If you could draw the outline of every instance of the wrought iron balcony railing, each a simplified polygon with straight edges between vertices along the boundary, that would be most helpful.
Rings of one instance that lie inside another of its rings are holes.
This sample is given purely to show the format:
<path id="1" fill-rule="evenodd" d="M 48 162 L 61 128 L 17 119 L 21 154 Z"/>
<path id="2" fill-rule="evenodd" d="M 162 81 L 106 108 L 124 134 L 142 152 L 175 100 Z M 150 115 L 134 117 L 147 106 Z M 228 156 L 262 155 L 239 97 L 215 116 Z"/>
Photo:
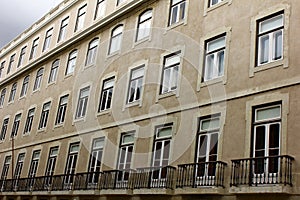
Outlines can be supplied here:
<path id="1" fill-rule="evenodd" d="M 176 184 L 177 188 L 190 187 L 194 188 L 204 186 L 209 186 L 224 187 L 224 174 L 225 168 L 227 164 L 223 162 L 219 161 L 215 161 L 217 162 L 212 162 L 196 163 L 179 165 L 178 167 L 177 174 L 177 179 Z"/>
<path id="2" fill-rule="evenodd" d="M 247 185 L 251 186 L 264 185 L 274 185 L 279 184 L 288 185 L 292 186 L 292 162 L 294 159 L 293 157 L 286 155 L 281 156 L 259 157 L 253 158 L 233 160 L 232 161 L 231 181 L 230 185 L 233 186 Z"/>
<path id="3" fill-rule="evenodd" d="M 100 179 L 103 173 L 101 172 L 89 172 L 85 173 L 79 173 L 75 175 L 74 190 L 94 190 L 99 189 L 99 187 Z"/>

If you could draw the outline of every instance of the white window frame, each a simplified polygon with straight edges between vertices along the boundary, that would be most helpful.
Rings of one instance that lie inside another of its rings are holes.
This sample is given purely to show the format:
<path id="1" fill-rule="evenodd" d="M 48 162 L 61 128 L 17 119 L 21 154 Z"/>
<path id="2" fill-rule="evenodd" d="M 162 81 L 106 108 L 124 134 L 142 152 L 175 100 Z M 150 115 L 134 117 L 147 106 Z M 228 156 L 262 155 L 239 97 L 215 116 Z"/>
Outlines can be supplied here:
<path id="1" fill-rule="evenodd" d="M 48 30 L 45 35 L 44 43 L 43 48 L 43 52 L 44 52 L 48 49 L 49 49 L 51 43 L 51 39 L 53 34 L 53 28 L 52 28 L 48 29 Z"/>
<path id="2" fill-rule="evenodd" d="M 56 127 L 58 125 L 64 124 L 66 117 L 68 104 L 69 98 L 69 94 L 67 94 L 65 95 L 60 97 L 59 103 L 56 116 L 55 123 Z"/>
<path id="3" fill-rule="evenodd" d="M 154 9 L 150 8 L 145 10 L 138 16 L 137 28 L 135 42 L 139 42 L 144 40 L 150 37 L 152 25 L 153 14 L 153 10 Z"/>
<path id="4" fill-rule="evenodd" d="M 121 49 L 122 45 L 123 34 L 124 30 L 124 26 L 123 24 L 119 24 L 113 28 L 111 32 L 111 36 L 110 41 L 108 54 L 111 55 L 118 53 Z M 113 48 L 115 49 L 112 49 Z"/>
<path id="5" fill-rule="evenodd" d="M 87 13 L 87 4 L 86 4 L 82 6 L 78 9 L 78 10 L 77 14 L 75 27 L 74 32 L 76 32 L 80 30 L 84 27 L 85 18 Z"/>
<path id="6" fill-rule="evenodd" d="M 40 89 L 42 82 L 44 72 L 44 68 L 41 68 L 37 71 L 36 76 L 36 77 L 34 85 L 33 91 L 38 91 L 36 90 Z"/>
<path id="7" fill-rule="evenodd" d="M 68 59 L 67 66 L 65 74 L 66 76 L 74 73 L 76 65 L 77 58 L 78 52 L 77 48 L 76 50 L 75 48 L 74 50 L 70 52 Z"/>
<path id="8" fill-rule="evenodd" d="M 187 15 L 187 0 L 170 0 L 170 4 L 169 19 L 168 25 L 171 26 L 178 24 L 186 19 Z M 176 18 L 174 18 L 174 16 L 175 15 Z M 183 6 L 184 8 L 181 7 Z M 182 15 L 183 13 L 183 17 Z M 173 21 L 173 17 L 174 19 Z"/>
<path id="9" fill-rule="evenodd" d="M 58 59 L 56 60 L 52 63 L 52 65 L 50 71 L 48 82 L 48 84 L 56 82 L 57 77 L 59 68 L 60 60 Z"/>
<path id="10" fill-rule="evenodd" d="M 102 85 L 100 98 L 98 110 L 98 113 L 111 109 L 113 100 L 114 90 L 115 90 L 116 78 L 117 77 L 113 76 L 108 78 L 107 78 L 102 81 Z M 110 103 L 108 105 L 108 98 L 107 94 L 108 94 L 111 93 Z M 103 95 L 105 94 L 106 96 Z M 108 84 L 109 83 L 111 84 Z"/>
<path id="11" fill-rule="evenodd" d="M 106 8 L 106 0 L 97 0 L 97 2 L 96 6 L 94 19 L 96 20 L 97 19 L 104 17 Z"/>
<path id="12" fill-rule="evenodd" d="M 99 42 L 99 38 L 98 37 L 91 40 L 91 41 L 88 46 L 87 54 L 86 59 L 85 66 L 93 65 L 96 61 L 98 49 Z"/>
<path id="13" fill-rule="evenodd" d="M 85 87 L 80 89 L 78 97 L 77 108 L 76 107 L 75 119 L 81 119 L 85 117 L 87 113 L 88 109 L 88 105 L 89 97 L 91 89 L 90 85 Z M 84 94 L 85 91 L 88 94 Z"/>
<path id="14" fill-rule="evenodd" d="M 26 95 L 29 88 L 30 75 L 27 75 L 23 80 L 21 91 L 20 96 L 21 97 L 27 96 Z"/>

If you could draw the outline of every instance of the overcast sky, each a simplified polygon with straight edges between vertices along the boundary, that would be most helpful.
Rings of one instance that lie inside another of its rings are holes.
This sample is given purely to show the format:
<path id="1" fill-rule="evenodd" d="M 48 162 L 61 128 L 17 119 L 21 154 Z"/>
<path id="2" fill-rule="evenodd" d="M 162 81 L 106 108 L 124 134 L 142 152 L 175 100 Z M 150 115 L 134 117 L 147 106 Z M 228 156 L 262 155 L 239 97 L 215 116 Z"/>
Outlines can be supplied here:
<path id="1" fill-rule="evenodd" d="M 0 49 L 32 25 L 42 17 L 49 11 L 58 4 L 64 0 L 0 0 Z"/>

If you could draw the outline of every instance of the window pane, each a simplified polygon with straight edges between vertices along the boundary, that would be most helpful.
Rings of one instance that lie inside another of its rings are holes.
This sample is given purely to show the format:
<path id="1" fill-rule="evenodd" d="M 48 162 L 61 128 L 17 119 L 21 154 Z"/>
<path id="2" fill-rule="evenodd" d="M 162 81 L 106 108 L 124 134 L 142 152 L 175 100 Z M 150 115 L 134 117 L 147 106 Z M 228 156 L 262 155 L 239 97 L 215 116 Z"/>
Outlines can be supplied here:
<path id="1" fill-rule="evenodd" d="M 277 16 L 276 16 L 270 19 L 266 20 L 262 22 L 261 22 L 260 26 L 260 30 L 259 33 L 261 33 L 266 32 L 279 27 L 282 26 L 283 26 L 283 15 L 279 15 Z"/>
<path id="2" fill-rule="evenodd" d="M 275 33 L 274 34 L 274 48 L 275 46 L 274 53 L 274 58 L 272 59 L 276 60 L 282 58 L 283 41 L 282 32 L 282 30 L 279 31 Z"/>
<path id="3" fill-rule="evenodd" d="M 207 51 L 209 52 L 225 47 L 225 37 L 222 37 L 217 39 L 207 43 Z"/>
<path id="4" fill-rule="evenodd" d="M 218 56 L 218 76 L 223 76 L 224 74 L 224 61 L 225 53 L 226 52 L 223 51 L 219 52 L 217 56 Z"/>
<path id="5" fill-rule="evenodd" d="M 280 130 L 280 125 L 278 124 L 274 124 L 270 125 L 270 131 L 269 135 L 270 133 L 269 140 L 269 148 L 279 148 L 279 144 Z"/>
<path id="6" fill-rule="evenodd" d="M 281 110 L 280 106 L 275 106 L 277 107 L 266 108 L 258 110 L 257 111 L 256 116 L 256 120 L 259 121 L 263 120 L 276 118 L 280 118 L 281 114 Z"/>
<path id="7" fill-rule="evenodd" d="M 269 60 L 269 35 L 265 35 L 267 36 L 260 37 L 260 64 L 267 63 Z"/>
<path id="8" fill-rule="evenodd" d="M 134 141 L 134 135 L 132 134 L 129 135 L 129 134 L 123 136 L 122 144 L 133 143 Z"/>
<path id="9" fill-rule="evenodd" d="M 167 128 L 162 128 L 158 130 L 157 137 L 157 138 L 168 137 L 172 135 L 172 128 L 170 127 L 165 127 Z"/>
<path id="10" fill-rule="evenodd" d="M 255 127 L 256 135 L 255 146 L 255 150 L 261 150 L 265 149 L 265 136 L 266 130 L 265 132 L 266 127 L 264 126 L 257 126 L 259 127 Z M 265 155 L 260 155 L 263 156 Z M 257 158 L 257 155 L 256 156 Z"/>

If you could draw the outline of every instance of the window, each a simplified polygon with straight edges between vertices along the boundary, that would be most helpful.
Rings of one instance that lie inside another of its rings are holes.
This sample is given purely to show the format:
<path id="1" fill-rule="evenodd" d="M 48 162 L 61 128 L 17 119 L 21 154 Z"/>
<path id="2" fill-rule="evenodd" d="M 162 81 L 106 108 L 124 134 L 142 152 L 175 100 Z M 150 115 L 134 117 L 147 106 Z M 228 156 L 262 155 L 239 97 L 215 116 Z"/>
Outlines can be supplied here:
<path id="1" fill-rule="evenodd" d="M 226 42 L 226 36 L 223 35 L 213 39 L 206 41 L 205 46 L 206 47 L 205 52 L 205 58 L 204 77 L 204 81 L 207 81 L 221 77 L 224 75 L 225 52 Z"/>
<path id="2" fill-rule="evenodd" d="M 120 173 L 119 174 L 118 181 L 128 181 L 129 177 L 129 171 L 125 171 L 131 168 L 132 157 L 134 145 L 134 133 L 124 133 L 121 135 L 121 139 L 119 148 L 119 152 L 118 169 L 122 172 Z"/>
<path id="3" fill-rule="evenodd" d="M 22 65 L 25 57 L 26 51 L 27 46 L 26 46 L 22 48 L 20 54 L 18 65 L 18 67 Z"/>
<path id="4" fill-rule="evenodd" d="M 128 91 L 127 103 L 131 103 L 140 100 L 142 92 L 143 85 L 144 71 L 144 65 L 142 66 L 132 70 L 130 75 L 130 79 Z"/>
<path id="5" fill-rule="evenodd" d="M 115 52 L 119 51 L 121 47 L 122 37 L 123 29 L 123 25 L 119 25 L 112 30 L 110 43 L 109 54 L 115 53 Z"/>
<path id="6" fill-rule="evenodd" d="M 254 170 L 255 176 L 259 176 L 261 174 L 265 174 L 274 173 L 274 178 L 276 177 L 275 173 L 278 173 L 279 163 L 278 157 L 277 157 L 280 153 L 280 146 L 281 124 L 281 104 L 274 104 L 272 105 L 267 105 L 256 107 L 254 107 L 253 128 L 253 136 L 252 134 L 253 140 L 252 148 L 253 150 L 253 158 L 263 158 L 261 159 L 255 159 Z M 265 157 L 269 157 L 269 159 L 262 159 Z M 256 180 L 259 181 L 265 181 L 261 180 Z"/>
<path id="7" fill-rule="evenodd" d="M 15 101 L 14 100 L 16 93 L 17 87 L 17 83 L 14 83 L 12 86 L 9 98 L 9 102 Z"/>
<path id="8" fill-rule="evenodd" d="M 8 126 L 9 120 L 9 118 L 7 118 L 3 120 L 3 121 L 1 132 L 0 139 L 2 142 L 5 138 Z"/>
<path id="9" fill-rule="evenodd" d="M 68 99 L 69 95 L 64 95 L 66 96 L 61 97 L 59 103 L 59 105 L 56 118 L 55 125 L 62 124 L 64 123 L 65 119 L 66 112 L 67 108 Z"/>
<path id="10" fill-rule="evenodd" d="M 30 57 L 29 59 L 31 59 L 35 58 L 37 51 L 39 40 L 39 38 L 36 38 L 33 42 L 31 50 Z"/>
<path id="11" fill-rule="evenodd" d="M 44 43 L 43 49 L 43 53 L 45 51 L 50 47 L 51 39 L 53 32 L 53 28 L 52 28 L 50 29 L 46 32 Z"/>
<path id="12" fill-rule="evenodd" d="M 25 157 L 25 153 L 20 153 L 18 156 L 18 157 L 17 161 L 14 175 L 14 179 L 19 179 L 21 174 L 24 161 Z"/>
<path id="13" fill-rule="evenodd" d="M 0 79 L 2 76 L 5 64 L 5 61 L 3 61 L 0 66 Z"/>
<path id="14" fill-rule="evenodd" d="M 209 7 L 210 7 L 222 2 L 224 0 L 209 0 Z"/>
<path id="15" fill-rule="evenodd" d="M 59 64 L 59 60 L 55 60 L 52 64 L 52 66 L 50 72 L 48 83 L 50 83 L 55 82 L 57 77 Z"/>
<path id="16" fill-rule="evenodd" d="M 162 126 L 156 127 L 154 141 L 154 145 L 152 161 L 152 166 L 155 167 L 163 167 L 168 165 L 169 164 L 170 146 L 172 134 L 172 124 L 167 124 Z M 155 171 L 152 175 L 152 180 L 166 178 L 167 174 L 166 168 L 159 168 L 159 170 Z"/>
<path id="17" fill-rule="evenodd" d="M 150 33 L 151 24 L 152 16 L 152 9 L 150 9 L 145 11 L 139 16 L 137 30 L 136 41 L 139 41 L 145 38 L 149 37 Z"/>
<path id="18" fill-rule="evenodd" d="M 90 89 L 89 85 L 88 87 L 86 87 L 80 90 L 80 94 L 79 95 L 77 107 L 76 114 L 76 119 L 83 118 L 86 114 L 88 102 L 89 95 Z"/>
<path id="19" fill-rule="evenodd" d="M 104 16 L 105 12 L 105 0 L 97 0 L 97 2 L 95 14 L 95 19 L 99 18 Z"/>
<path id="20" fill-rule="evenodd" d="M 35 82 L 33 90 L 35 91 L 40 88 L 42 81 L 43 74 L 44 72 L 44 68 L 42 68 L 38 70 L 36 76 Z"/>
<path id="21" fill-rule="evenodd" d="M 86 11 L 86 9 L 87 5 L 82 6 L 81 8 L 79 8 L 77 16 L 76 27 L 75 25 L 75 29 L 74 33 L 75 32 L 83 28 L 84 24 L 85 17 Z"/>
<path id="22" fill-rule="evenodd" d="M 11 156 L 6 156 L 5 159 L 4 164 L 2 170 L 1 176 L 1 180 L 6 180 L 7 178 L 8 173 L 11 161 Z M 2 187 L 4 185 L 0 185 L 2 189 Z"/>
<path id="23" fill-rule="evenodd" d="M 14 54 L 10 57 L 10 61 L 7 69 L 7 74 L 9 74 L 13 66 L 13 64 L 15 60 L 15 54 Z"/>
<path id="24" fill-rule="evenodd" d="M 264 18 L 258 21 L 257 43 L 257 64 L 258 66 L 278 60 L 282 59 L 283 57 L 283 39 L 284 19 L 284 15 L 281 11 L 281 13 L 270 16 L 271 17 Z"/>
<path id="25" fill-rule="evenodd" d="M 36 174 L 37 170 L 40 157 L 40 153 L 41 151 L 39 150 L 37 150 L 33 152 L 32 158 L 29 171 L 28 176 L 28 178 L 34 178 Z M 29 181 L 32 182 L 33 184 L 33 181 Z M 31 183 L 30 185 L 32 186 Z"/>
<path id="26" fill-rule="evenodd" d="M 99 112 L 109 109 L 111 106 L 113 92 L 115 77 L 114 77 L 107 79 L 103 81 L 102 91 L 98 111 Z"/>
<path id="27" fill-rule="evenodd" d="M 5 87 L 3 90 L 2 88 L 0 99 L 0 107 L 3 107 L 5 99 L 6 89 Z"/>
<path id="28" fill-rule="evenodd" d="M 69 55 L 67 66 L 66 72 L 65 75 L 68 75 L 73 73 L 75 69 L 77 56 L 77 50 L 73 50 Z"/>
<path id="29" fill-rule="evenodd" d="M 196 157 L 195 159 L 198 164 L 198 168 L 196 170 L 196 176 L 197 180 L 207 179 L 208 175 L 210 178 L 208 179 L 213 180 L 216 172 L 216 163 L 218 156 L 218 140 L 220 129 L 220 115 L 211 115 L 213 116 L 204 117 L 199 119 L 197 139 Z"/>
<path id="30" fill-rule="evenodd" d="M 73 183 L 74 176 L 75 174 L 76 166 L 78 158 L 79 147 L 79 143 L 72 143 L 74 144 L 70 144 L 68 157 L 65 169 L 65 174 L 64 185 L 67 186 L 68 186 Z"/>
<path id="31" fill-rule="evenodd" d="M 124 0 L 117 0 L 117 6 L 123 3 L 124 2 L 126 1 Z"/>
<path id="32" fill-rule="evenodd" d="M 58 38 L 58 42 L 59 42 L 65 39 L 66 34 L 67 32 L 67 28 L 69 21 L 69 17 L 66 17 L 66 18 L 62 20 L 61 24 Z"/>
<path id="33" fill-rule="evenodd" d="M 164 57 L 163 70 L 162 77 L 162 81 L 161 85 L 160 94 L 162 94 L 170 92 L 176 90 L 178 85 L 178 76 L 180 61 L 180 52 L 175 52 L 177 53 L 174 53 Z"/>
<path id="34" fill-rule="evenodd" d="M 16 137 L 18 132 L 21 119 L 21 113 L 20 113 L 16 115 L 14 121 L 11 134 L 11 138 L 15 137 L 15 135 Z"/>
<path id="35" fill-rule="evenodd" d="M 89 171 L 90 173 L 88 181 L 90 184 L 94 184 L 98 183 L 100 173 L 102 157 L 103 153 L 104 141 L 104 137 L 100 138 L 98 138 L 93 140 L 92 148 L 90 158 Z"/>
<path id="36" fill-rule="evenodd" d="M 186 0 L 171 0 L 170 12 L 169 25 L 172 25 L 177 23 L 181 21 L 185 18 L 186 12 L 185 14 L 186 4 Z"/>
<path id="37" fill-rule="evenodd" d="M 46 168 L 45 173 L 45 184 L 46 186 L 50 186 L 50 185 L 52 181 L 52 177 L 54 173 L 57 159 L 58 152 L 59 148 L 57 147 L 52 147 L 51 149 L 50 147 L 50 151 L 49 154 Z"/>
<path id="38" fill-rule="evenodd" d="M 38 129 L 41 129 L 46 128 L 47 123 L 49 115 L 51 102 L 48 102 L 43 105 L 43 106 L 41 115 L 39 124 Z"/>
<path id="39" fill-rule="evenodd" d="M 86 65 L 90 65 L 94 63 L 96 58 L 98 46 L 98 43 L 99 39 L 97 38 L 93 39 L 89 44 L 87 54 L 86 61 L 85 65 L 88 66 Z"/>
<path id="40" fill-rule="evenodd" d="M 29 133 L 30 133 L 32 126 L 34 116 L 35 108 L 33 108 L 29 110 L 28 113 L 25 125 L 24 134 Z"/>
<path id="41" fill-rule="evenodd" d="M 20 97 L 21 97 L 25 96 L 28 90 L 29 84 L 29 80 L 30 76 L 29 75 L 25 77 L 23 81 L 21 92 Z"/>

